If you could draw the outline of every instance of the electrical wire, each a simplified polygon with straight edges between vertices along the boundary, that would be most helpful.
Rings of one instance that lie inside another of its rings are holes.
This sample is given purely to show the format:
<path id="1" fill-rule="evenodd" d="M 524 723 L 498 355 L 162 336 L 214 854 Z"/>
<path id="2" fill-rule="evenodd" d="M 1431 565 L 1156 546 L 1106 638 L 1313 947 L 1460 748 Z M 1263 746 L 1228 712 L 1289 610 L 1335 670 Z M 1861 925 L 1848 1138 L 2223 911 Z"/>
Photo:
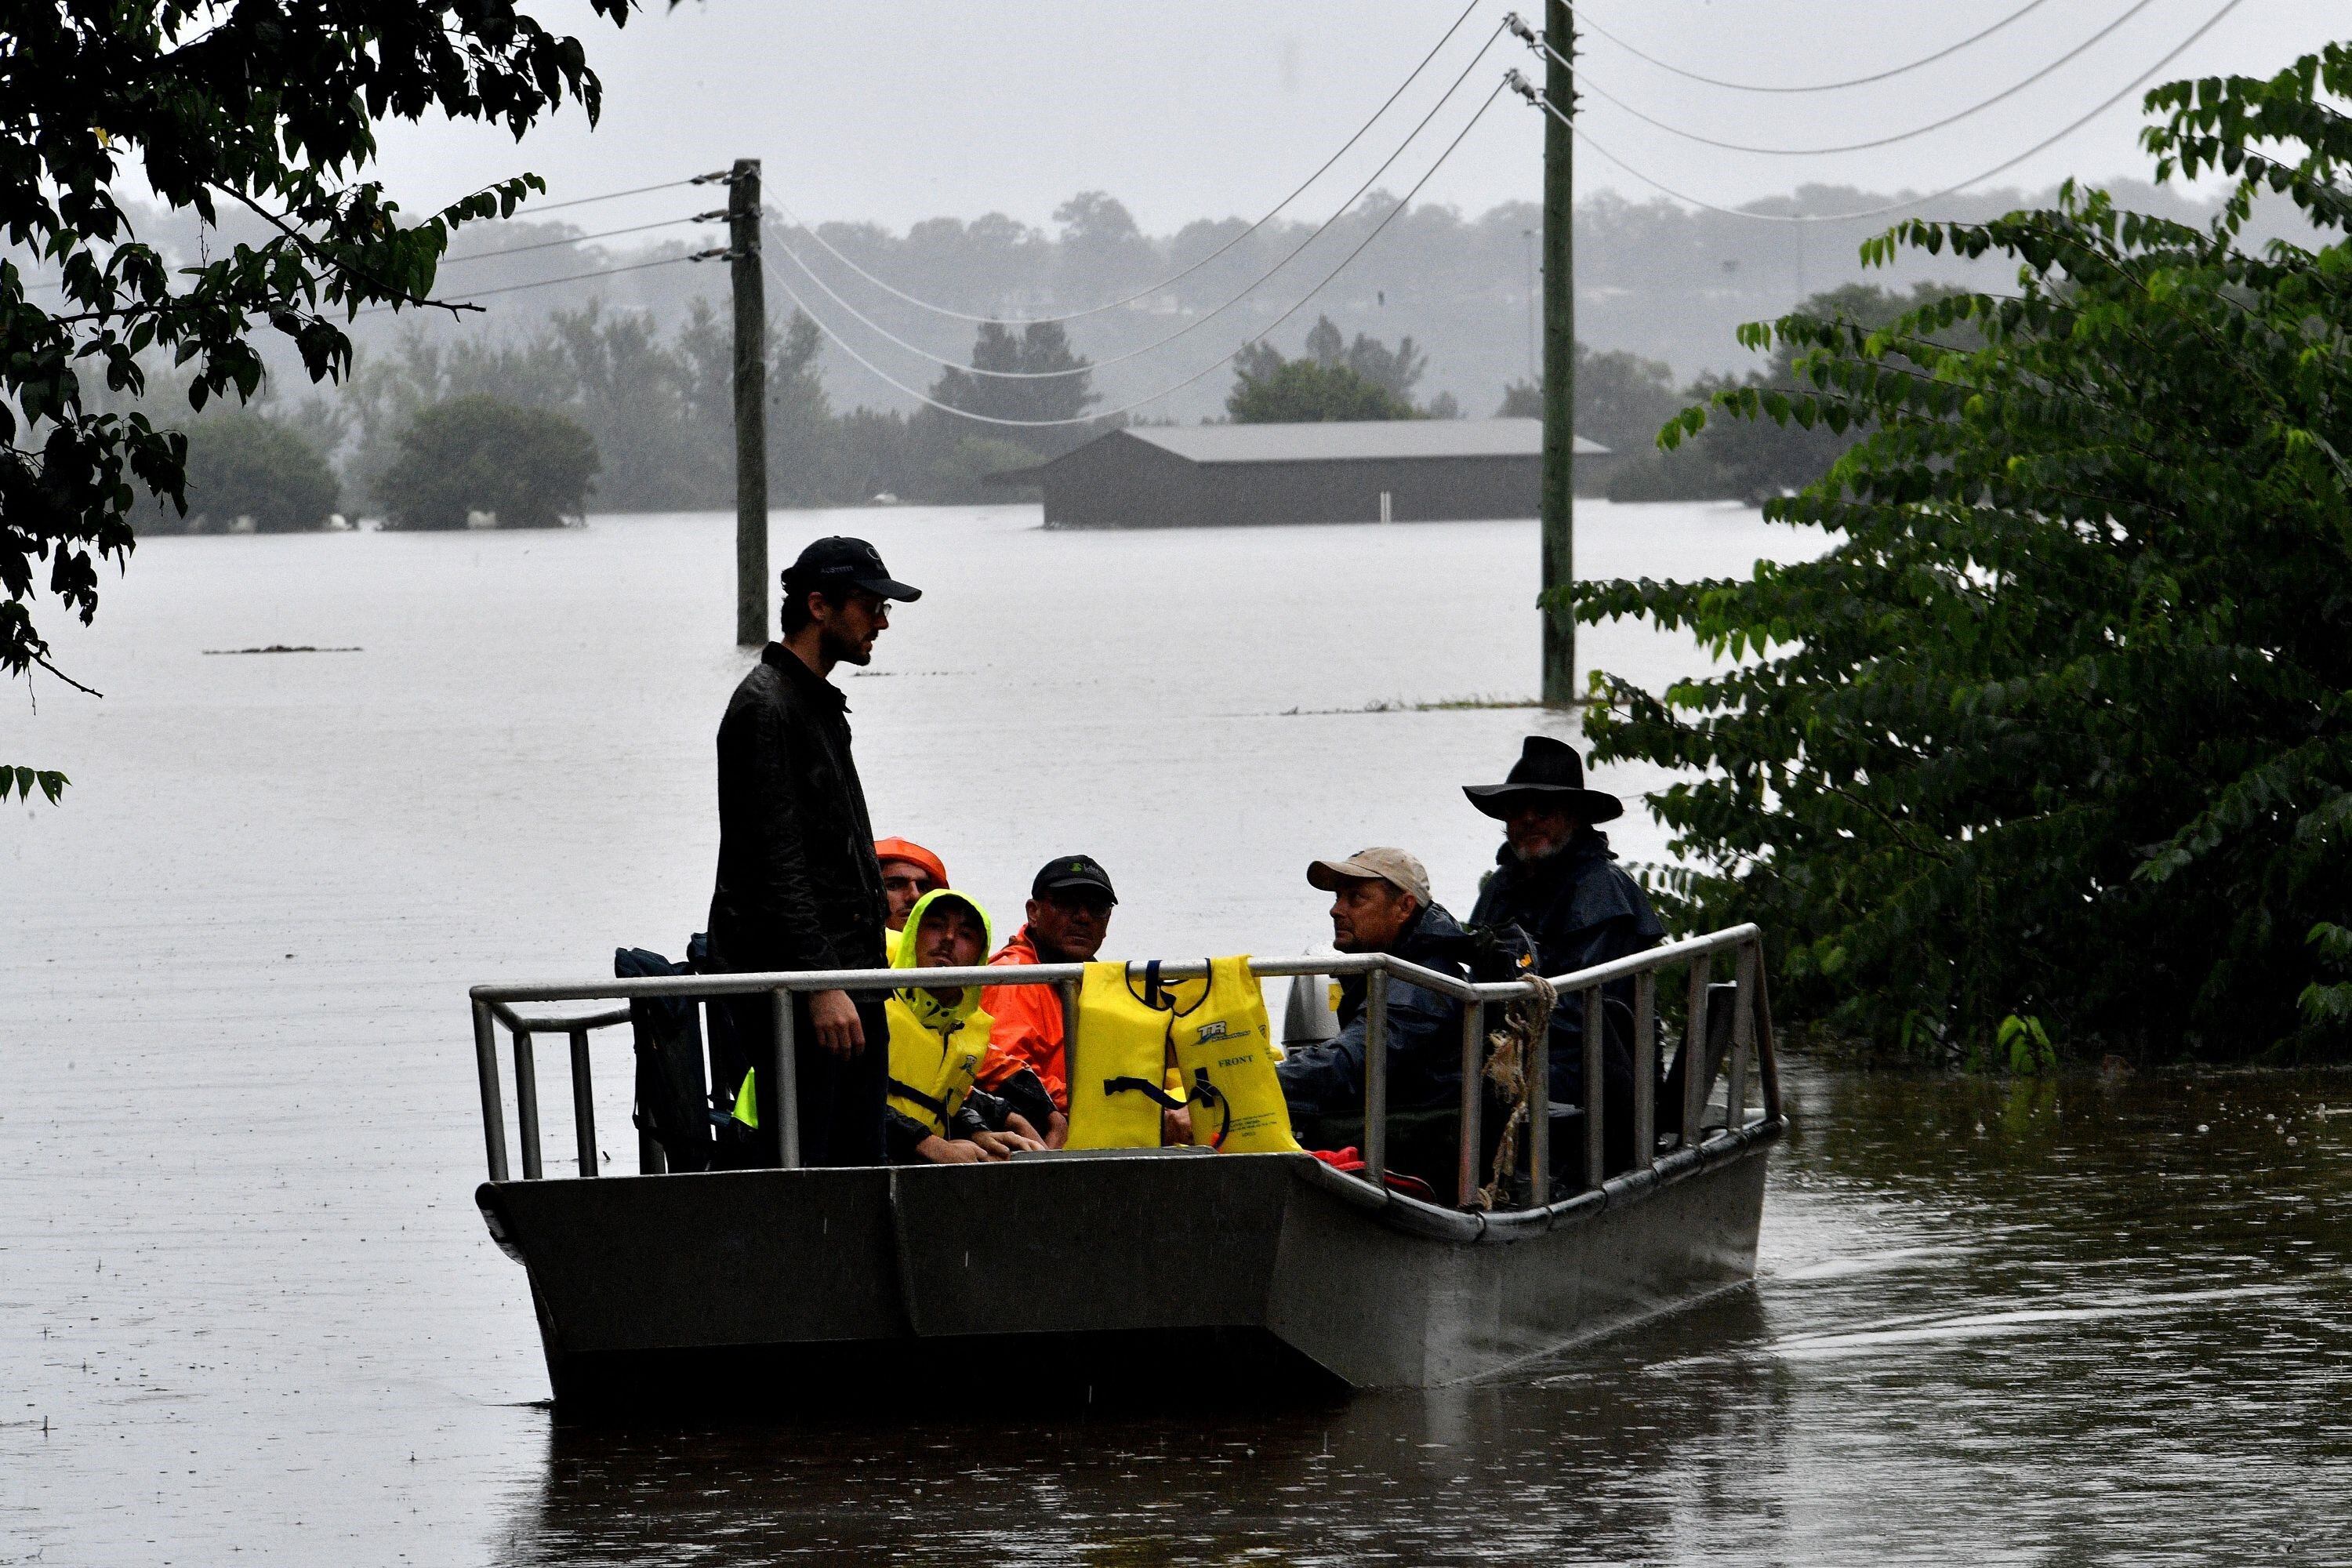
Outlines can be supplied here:
<path id="1" fill-rule="evenodd" d="M 1719 150 L 1770 156 L 1827 156 L 1884 147 L 1924 136 L 1969 118 L 2004 101 L 2042 80 L 2084 53 L 2147 8 L 2155 0 L 2136 0 L 2135 4 L 2089 38 L 2026 78 L 1990 98 L 1934 121 L 1897 133 L 1851 143 L 1802 148 L 1769 147 L 1717 139 L 1680 128 L 1633 107 L 1591 80 L 1589 72 L 1579 72 L 1577 89 L 1589 92 L 1643 122 L 1679 138 Z M 1541 43 L 1542 53 L 1559 59 L 1558 52 L 1547 42 Z"/>
<path id="2" fill-rule="evenodd" d="M 1127 414 L 1192 385 L 1237 358 L 1244 351 L 1264 340 L 1318 294 L 1369 247 L 1444 164 L 1505 89 L 1498 83 L 1427 171 L 1352 250 L 1296 302 L 1265 327 L 1215 361 L 1184 379 L 1141 398 L 1103 412 L 1050 420 L 1010 419 L 970 412 L 941 402 L 900 382 L 873 363 L 835 330 L 812 311 L 781 270 L 763 256 L 762 264 L 767 272 L 821 331 L 878 380 L 923 405 L 976 422 L 999 426 L 1038 428 L 1089 424 Z"/>
<path id="3" fill-rule="evenodd" d="M 500 257 L 580 244 L 626 235 L 691 224 L 700 224 L 723 220 L 729 216 L 723 209 L 694 216 L 626 226 L 600 232 L 442 258 L 437 266 L 446 267 Z"/>
<path id="4" fill-rule="evenodd" d="M 1741 82 L 1709 77 L 1680 68 L 1644 52 L 1590 19 L 1589 10 L 1579 10 L 1575 18 L 1577 28 L 1595 34 L 1635 58 L 1673 75 L 1706 85 L 1738 91 L 1766 94 L 1798 94 L 1836 90 L 1878 82 L 1912 72 L 1961 51 L 1999 32 L 2045 4 L 2048 0 L 2028 0 L 2027 4 L 1979 32 L 1940 50 L 1904 65 L 1864 76 L 1834 81 L 1799 85 L 1771 85 Z"/>
<path id="5" fill-rule="evenodd" d="M 1626 174 L 1674 199 L 1707 211 L 1757 221 L 1809 224 L 1843 222 L 1885 216 L 1939 200 L 2003 173 L 2063 140 L 2145 85 L 2243 2 L 2229 0 L 2214 16 L 2142 75 L 2075 121 L 2010 159 L 1941 190 L 1871 208 L 1838 214 L 1790 215 L 1761 213 L 1721 205 L 1682 193 L 1630 164 L 1601 144 L 1520 79 L 1519 89 L 1535 106 L 1564 122 L 1584 145 Z"/>
<path id="6" fill-rule="evenodd" d="M 779 237 L 772 242 L 834 302 L 886 341 L 934 363 L 992 379 L 1022 380 L 1052 379 L 1110 367 L 1136 359 L 1192 333 L 1234 307 L 1265 283 L 1339 223 L 1408 149 L 1459 89 L 1495 41 L 1492 36 L 1403 141 L 1329 216 L 1256 279 L 1211 310 L 1159 338 L 1111 358 L 1084 366 L 1041 372 L 1013 372 L 980 369 L 938 354 L 900 337 L 862 311 L 824 281 L 791 246 Z M 995 318 L 974 318 L 1005 326 L 1029 324 Z M 1053 322 L 1076 318 L 1047 318 Z"/>
<path id="7" fill-rule="evenodd" d="M 730 254 L 724 247 L 687 255 L 674 257 L 474 291 L 460 300 L 436 300 L 371 306 L 354 314 L 363 316 L 405 308 L 419 309 L 446 305 L 464 305 L 483 298 L 664 267 L 728 258 Z"/>
<path id="8" fill-rule="evenodd" d="M 666 190 L 725 182 L 730 177 L 727 172 L 720 171 L 669 182 L 535 205 L 529 209 L 532 215 Z"/>
<path id="9" fill-rule="evenodd" d="M 972 323 L 993 321 L 1009 327 L 1069 321 L 1124 307 L 1160 291 L 1223 257 L 1271 221 L 1320 179 L 1339 160 L 1362 139 L 1430 64 L 1481 2 L 1472 0 L 1446 32 L 1359 130 L 1297 187 L 1242 232 L 1182 269 L 1124 298 L 1058 316 L 1026 318 L 979 315 L 955 310 L 912 296 L 874 275 L 826 240 L 814 227 L 802 222 L 782 203 L 775 204 L 779 213 L 859 277 L 902 301 L 943 317 Z M 1483 56 L 1504 28 L 1500 23 L 1472 60 Z"/>
<path id="10" fill-rule="evenodd" d="M 728 216 L 720 211 L 691 216 L 623 227 L 592 234 L 444 258 L 437 265 L 446 267 L 497 257 L 577 244 L 685 224 L 716 221 Z M 527 221 L 538 214 L 564 207 L 688 185 L 696 185 L 725 178 L 723 174 L 702 176 L 598 196 L 585 197 L 517 213 L 513 221 Z M 62 289 L 62 279 L 43 279 L 26 282 L 25 289 L 45 288 Z"/>

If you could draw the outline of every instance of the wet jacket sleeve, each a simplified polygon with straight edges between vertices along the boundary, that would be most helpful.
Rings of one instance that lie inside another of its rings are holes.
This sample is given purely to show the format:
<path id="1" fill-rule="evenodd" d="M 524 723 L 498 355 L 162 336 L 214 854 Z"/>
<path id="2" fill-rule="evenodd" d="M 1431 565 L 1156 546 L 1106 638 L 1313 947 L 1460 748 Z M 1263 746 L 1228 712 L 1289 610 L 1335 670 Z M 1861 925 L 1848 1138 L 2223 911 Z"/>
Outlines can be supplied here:
<path id="1" fill-rule="evenodd" d="M 1390 984 L 1388 1012 L 1388 1073 L 1391 1105 L 1403 1105 L 1422 1097 L 1431 1079 L 1454 1062 L 1459 1051 L 1458 1011 L 1450 998 L 1400 979 Z M 1326 1115 L 1361 1111 L 1369 1013 L 1360 1011 L 1335 1039 L 1324 1045 L 1295 1047 L 1276 1068 L 1287 1100 L 1296 1111 Z"/>
<path id="2" fill-rule="evenodd" d="M 845 967 L 817 916 L 818 904 L 807 861 L 801 813 L 789 761 L 792 740 L 786 713 L 771 702 L 736 704 L 722 721 L 719 741 L 721 773 L 728 782 L 724 830 L 737 848 L 741 877 L 732 889 L 752 951 L 730 954 L 735 967 L 743 969 L 810 970 Z"/>
<path id="3" fill-rule="evenodd" d="M 929 1127 L 894 1109 L 886 1108 L 884 1121 L 887 1160 L 893 1164 L 909 1164 L 925 1163 L 917 1151 L 919 1145 L 930 1134 Z"/>
<path id="4" fill-rule="evenodd" d="M 1024 1068 L 1034 1073 L 1057 1110 L 1066 1110 L 1067 1099 L 1061 1049 L 1062 1019 L 1058 994 L 1054 987 L 1039 985 L 1008 985 L 985 988 L 979 1005 L 994 1018 L 988 1052 L 977 1073 L 979 1086 L 1002 1095 L 1009 1079 Z"/>

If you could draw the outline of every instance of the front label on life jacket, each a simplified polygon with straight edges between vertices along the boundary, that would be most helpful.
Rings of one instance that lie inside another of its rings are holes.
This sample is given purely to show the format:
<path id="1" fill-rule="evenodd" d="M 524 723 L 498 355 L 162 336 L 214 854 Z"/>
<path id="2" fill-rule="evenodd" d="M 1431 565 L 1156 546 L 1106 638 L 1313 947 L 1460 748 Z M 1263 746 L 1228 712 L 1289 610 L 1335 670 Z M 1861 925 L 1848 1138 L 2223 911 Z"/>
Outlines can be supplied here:
<path id="1" fill-rule="evenodd" d="M 1192 1142 L 1229 1152 L 1298 1152 L 1275 1064 L 1270 1025 L 1260 987 L 1245 955 L 1212 960 L 1208 994 L 1194 1016 L 1172 1019 L 1171 1029 L 1177 1058 L 1192 1097 Z"/>

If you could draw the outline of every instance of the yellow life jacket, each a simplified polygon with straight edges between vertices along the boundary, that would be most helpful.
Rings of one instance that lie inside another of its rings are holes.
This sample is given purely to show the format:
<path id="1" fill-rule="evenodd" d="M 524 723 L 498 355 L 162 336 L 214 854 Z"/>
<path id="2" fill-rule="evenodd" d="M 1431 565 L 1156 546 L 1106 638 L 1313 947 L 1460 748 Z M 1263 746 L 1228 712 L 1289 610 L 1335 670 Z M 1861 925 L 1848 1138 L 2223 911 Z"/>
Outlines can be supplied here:
<path id="1" fill-rule="evenodd" d="M 1190 1012 L 1171 1013 L 1170 1029 L 1192 1104 L 1192 1143 L 1231 1152 L 1294 1152 L 1301 1150 L 1292 1132 L 1286 1100 L 1276 1068 L 1270 1023 L 1258 981 L 1251 974 L 1246 955 L 1213 959 L 1205 997 Z"/>
<path id="2" fill-rule="evenodd" d="M 910 987 L 891 992 L 884 1005 L 888 1034 L 888 1106 L 941 1136 L 971 1091 L 978 1068 L 987 1053 L 993 1019 L 978 1006 L 981 987 L 963 987 L 953 1003 L 943 1002 L 929 990 Z M 968 896 L 944 888 L 927 894 L 916 903 L 893 945 L 892 968 L 917 969 L 916 938 L 928 906 L 943 898 L 961 902 L 978 913 L 984 929 L 983 954 L 992 947 L 987 911 Z"/>
<path id="3" fill-rule="evenodd" d="M 1087 963 L 1080 986 L 1076 1038 L 1068 1047 L 1069 1129 L 1066 1147 L 1076 1149 L 1155 1148 L 1160 1146 L 1162 1109 L 1182 1103 L 1162 1087 L 1169 1047 L 1168 1013 L 1132 989 L 1124 961 Z"/>
<path id="4" fill-rule="evenodd" d="M 1161 1112 L 1190 1103 L 1195 1143 L 1236 1152 L 1297 1151 L 1270 1056 L 1270 1029 L 1261 994 L 1244 956 L 1213 961 L 1209 978 L 1161 983 L 1151 964 L 1139 986 L 1121 962 L 1088 963 L 1080 989 L 1077 1038 L 1072 1058 L 1068 1148 L 1158 1148 L 1161 1140 Z M 1171 1054 L 1178 1058 L 1174 1073 L 1165 1071 Z"/>

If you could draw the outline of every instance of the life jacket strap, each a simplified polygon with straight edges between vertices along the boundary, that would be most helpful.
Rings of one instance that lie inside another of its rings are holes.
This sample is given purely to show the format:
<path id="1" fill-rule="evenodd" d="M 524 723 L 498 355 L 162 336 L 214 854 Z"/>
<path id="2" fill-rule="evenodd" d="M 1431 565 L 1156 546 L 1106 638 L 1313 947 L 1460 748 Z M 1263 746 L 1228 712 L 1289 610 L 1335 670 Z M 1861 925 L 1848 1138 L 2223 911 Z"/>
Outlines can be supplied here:
<path id="1" fill-rule="evenodd" d="M 887 1080 L 889 1093 L 909 1100 L 944 1120 L 948 1117 L 948 1108 L 945 1101 L 916 1089 L 892 1076 Z"/>
<path id="2" fill-rule="evenodd" d="M 1231 1099 L 1215 1087 L 1206 1068 L 1196 1068 L 1196 1081 L 1188 1099 L 1200 1101 L 1203 1106 L 1215 1106 L 1222 1110 L 1221 1127 L 1209 1146 L 1213 1149 L 1220 1149 L 1231 1129 L 1233 1108 Z"/>
<path id="3" fill-rule="evenodd" d="M 1169 1095 L 1160 1085 L 1138 1077 L 1123 1076 L 1105 1079 L 1103 1087 L 1106 1095 L 1125 1091 L 1139 1092 L 1163 1109 L 1171 1111 L 1182 1110 L 1189 1101 Z"/>

